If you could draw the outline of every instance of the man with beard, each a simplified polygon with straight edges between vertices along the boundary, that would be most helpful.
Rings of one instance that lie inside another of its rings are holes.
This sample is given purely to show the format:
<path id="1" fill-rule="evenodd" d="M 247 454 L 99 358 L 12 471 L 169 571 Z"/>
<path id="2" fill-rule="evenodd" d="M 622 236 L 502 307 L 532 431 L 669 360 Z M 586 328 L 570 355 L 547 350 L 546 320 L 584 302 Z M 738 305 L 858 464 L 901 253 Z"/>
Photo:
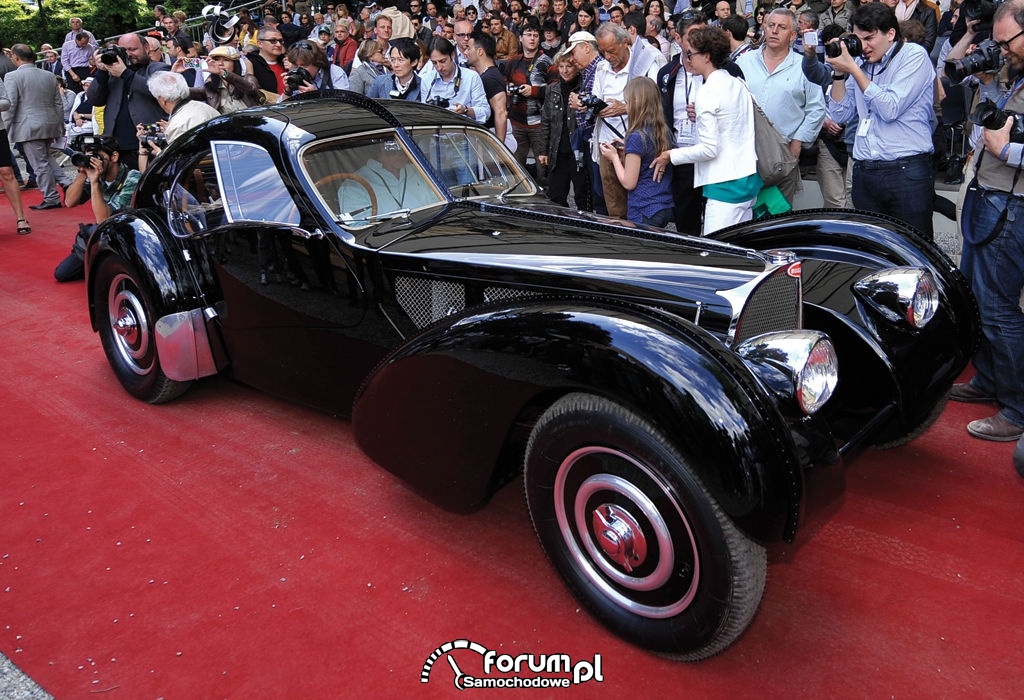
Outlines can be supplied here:
<path id="1" fill-rule="evenodd" d="M 94 107 L 104 107 L 104 135 L 114 136 L 117 141 L 121 162 L 131 169 L 138 169 L 139 147 L 136 128 L 137 124 L 152 124 L 165 118 L 165 114 L 149 90 L 147 81 L 150 76 L 160 71 L 170 70 L 168 64 L 152 62 L 149 56 L 148 45 L 139 34 L 126 34 L 119 37 L 117 45 L 124 50 L 128 58 L 127 64 L 119 57 L 115 57 L 111 63 L 105 63 L 97 51 L 96 58 L 97 73 L 87 92 L 88 98 Z"/>
<path id="2" fill-rule="evenodd" d="M 1007 119 L 1002 128 L 983 128 L 976 150 L 978 154 L 976 177 L 978 190 L 969 192 L 964 204 L 964 271 L 970 278 L 981 316 L 983 335 L 981 345 L 973 360 L 976 373 L 970 382 L 954 385 L 949 395 L 953 401 L 995 403 L 1001 409 L 992 416 L 970 422 L 966 430 L 975 437 L 996 441 L 1018 440 L 1024 433 L 1024 313 L 1020 307 L 1024 281 L 1024 183 L 1020 178 L 1024 165 L 1024 147 L 1018 133 L 1011 142 L 1011 133 L 1019 117 Z M 1000 97 L 998 106 L 1019 116 L 1024 110 L 1024 0 L 1012 0 L 999 6 L 993 18 L 992 39 L 997 43 L 1015 80 Z M 1024 477 L 1024 443 L 1024 439 L 1014 454 L 1016 470 Z"/>

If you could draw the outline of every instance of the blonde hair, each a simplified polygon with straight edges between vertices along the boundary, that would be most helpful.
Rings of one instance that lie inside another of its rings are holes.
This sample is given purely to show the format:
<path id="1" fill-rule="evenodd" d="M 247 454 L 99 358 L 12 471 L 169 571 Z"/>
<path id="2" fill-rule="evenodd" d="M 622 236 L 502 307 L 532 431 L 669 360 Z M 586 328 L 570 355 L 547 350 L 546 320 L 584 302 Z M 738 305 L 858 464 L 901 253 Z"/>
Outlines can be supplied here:
<path id="1" fill-rule="evenodd" d="M 665 119 L 660 96 L 656 83 L 650 78 L 644 76 L 627 82 L 624 93 L 629 123 L 627 134 L 637 132 L 651 140 L 656 154 L 672 148 L 670 131 Z"/>

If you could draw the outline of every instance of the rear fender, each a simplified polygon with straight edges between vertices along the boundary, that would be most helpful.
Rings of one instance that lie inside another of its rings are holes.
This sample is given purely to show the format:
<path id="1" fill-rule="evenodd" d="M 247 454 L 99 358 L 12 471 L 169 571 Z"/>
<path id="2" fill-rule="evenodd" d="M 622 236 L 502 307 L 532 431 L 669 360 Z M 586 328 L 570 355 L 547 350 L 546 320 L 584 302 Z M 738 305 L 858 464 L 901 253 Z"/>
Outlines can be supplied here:
<path id="1" fill-rule="evenodd" d="M 667 313 L 634 306 L 615 306 L 576 299 L 528 301 L 472 312 L 425 329 L 386 359 L 367 381 L 354 406 L 353 427 L 358 444 L 371 458 L 406 481 L 427 499 L 452 511 L 465 512 L 482 506 L 501 482 L 498 465 L 514 434 L 527 434 L 517 422 L 537 414 L 566 392 L 587 391 L 619 402 L 653 421 L 672 436 L 718 502 L 742 529 L 758 539 L 772 540 L 791 535 L 799 517 L 803 480 L 793 437 L 777 407 L 740 359 L 707 333 Z"/>
<path id="2" fill-rule="evenodd" d="M 107 256 L 117 256 L 132 266 L 138 274 L 137 282 L 146 295 L 152 316 L 156 321 L 154 331 L 162 366 L 168 377 L 177 381 L 186 381 L 215 373 L 226 364 L 226 357 L 215 320 L 216 315 L 206 303 L 188 261 L 188 242 L 168 234 L 162 222 L 153 220 L 145 211 L 128 210 L 114 215 L 100 224 L 90 238 L 86 253 L 86 286 L 91 325 L 98 332 L 101 321 L 96 304 L 103 301 L 96 299 L 91 277 L 98 263 Z"/>

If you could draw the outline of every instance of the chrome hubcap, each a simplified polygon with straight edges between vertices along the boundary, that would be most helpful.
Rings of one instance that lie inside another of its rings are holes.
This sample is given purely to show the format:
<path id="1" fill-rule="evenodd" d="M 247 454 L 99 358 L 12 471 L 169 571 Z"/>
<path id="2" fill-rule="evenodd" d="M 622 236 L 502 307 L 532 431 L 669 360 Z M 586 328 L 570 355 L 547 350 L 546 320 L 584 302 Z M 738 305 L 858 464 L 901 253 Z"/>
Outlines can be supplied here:
<path id="1" fill-rule="evenodd" d="M 151 369 L 151 338 L 148 326 L 145 306 L 135 292 L 134 282 L 128 275 L 120 274 L 111 282 L 108 303 L 108 312 L 115 346 L 124 364 L 135 374 L 146 375 Z"/>
<path id="2" fill-rule="evenodd" d="M 621 566 L 626 572 L 631 573 L 646 560 L 647 544 L 641 528 L 636 519 L 627 511 L 611 504 L 604 504 L 594 510 L 592 518 L 592 527 L 600 546 L 607 556 Z"/>

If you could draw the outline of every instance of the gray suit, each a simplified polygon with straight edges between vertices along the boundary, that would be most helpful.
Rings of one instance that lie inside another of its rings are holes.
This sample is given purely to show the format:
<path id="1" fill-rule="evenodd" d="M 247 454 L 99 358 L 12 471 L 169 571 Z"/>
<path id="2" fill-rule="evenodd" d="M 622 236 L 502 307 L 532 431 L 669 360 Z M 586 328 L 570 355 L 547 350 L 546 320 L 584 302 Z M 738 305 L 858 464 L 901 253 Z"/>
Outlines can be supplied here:
<path id="1" fill-rule="evenodd" d="M 36 180 L 46 204 L 61 203 L 56 187 L 57 168 L 50 155 L 50 145 L 53 140 L 64 135 L 63 104 L 54 75 L 31 64 L 24 64 L 4 76 L 4 85 L 12 107 L 3 114 L 9 137 L 14 143 L 23 144 L 25 155 L 35 172 Z"/>

